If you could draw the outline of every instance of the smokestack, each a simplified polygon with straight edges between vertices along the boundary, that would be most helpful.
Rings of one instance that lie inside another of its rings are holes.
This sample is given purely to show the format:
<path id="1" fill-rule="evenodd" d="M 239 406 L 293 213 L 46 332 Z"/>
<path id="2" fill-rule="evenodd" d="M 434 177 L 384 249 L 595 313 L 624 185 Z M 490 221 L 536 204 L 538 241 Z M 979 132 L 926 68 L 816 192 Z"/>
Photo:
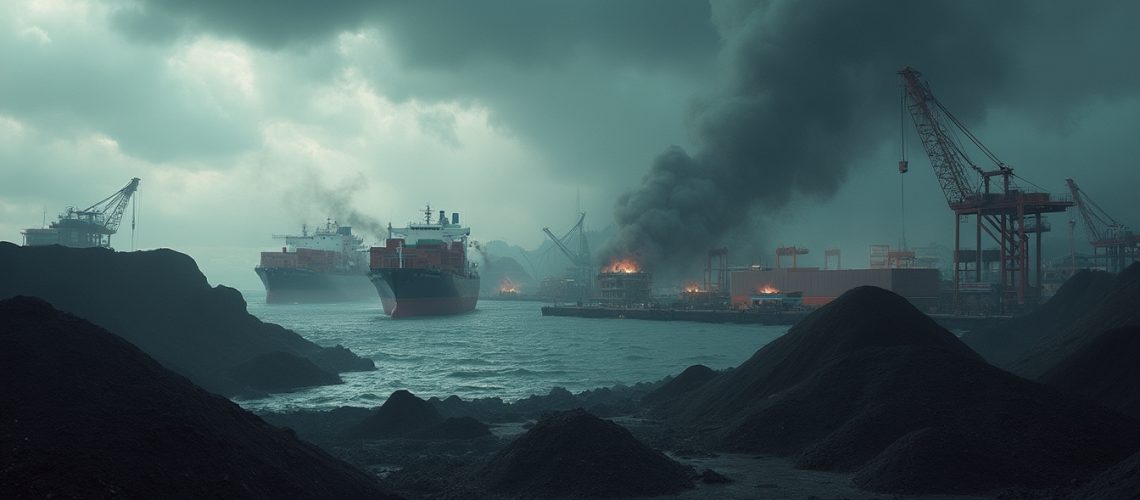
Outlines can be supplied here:
<path id="1" fill-rule="evenodd" d="M 459 223 L 459 213 L 453 211 L 452 216 L 452 224 L 458 225 Z"/>

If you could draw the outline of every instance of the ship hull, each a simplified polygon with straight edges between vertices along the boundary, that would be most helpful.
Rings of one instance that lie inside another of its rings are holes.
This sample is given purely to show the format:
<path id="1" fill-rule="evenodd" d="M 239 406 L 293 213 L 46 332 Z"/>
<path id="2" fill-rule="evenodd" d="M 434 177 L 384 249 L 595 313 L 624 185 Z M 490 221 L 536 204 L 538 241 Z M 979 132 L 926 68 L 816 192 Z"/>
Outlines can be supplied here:
<path id="1" fill-rule="evenodd" d="M 320 273 L 305 269 L 274 267 L 258 267 L 254 269 L 266 289 L 266 303 L 324 303 L 373 301 L 376 297 L 376 290 L 364 274 L 348 274 Z"/>
<path id="2" fill-rule="evenodd" d="M 395 318 L 460 314 L 474 310 L 478 300 L 480 278 L 455 275 L 434 270 L 410 268 L 400 268 L 394 269 L 382 268 L 371 271 L 370 277 L 384 304 L 385 313 Z"/>

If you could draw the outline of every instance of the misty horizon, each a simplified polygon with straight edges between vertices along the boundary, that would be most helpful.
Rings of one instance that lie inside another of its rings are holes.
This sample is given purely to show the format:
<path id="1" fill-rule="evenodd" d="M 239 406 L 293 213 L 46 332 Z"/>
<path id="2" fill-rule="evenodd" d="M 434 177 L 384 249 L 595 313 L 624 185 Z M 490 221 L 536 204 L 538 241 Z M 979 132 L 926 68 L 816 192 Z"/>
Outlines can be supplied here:
<path id="1" fill-rule="evenodd" d="M 1127 224 L 1137 220 L 1127 195 L 1140 176 L 1118 159 L 1136 157 L 1138 145 L 1126 137 L 1140 114 L 1138 71 L 1122 62 L 1140 47 L 1126 21 L 1138 15 L 1130 3 L 1099 2 L 1087 7 L 1012 2 L 993 8 L 949 2 L 828 6 L 796 2 L 636 2 L 533 6 L 493 3 L 434 11 L 416 6 L 350 3 L 324 12 L 280 5 L 269 20 L 254 9 L 227 10 L 216 6 L 58 0 L 4 5 L 6 76 L 0 80 L 0 158 L 5 182 L 0 187 L 0 239 L 20 242 L 20 231 L 110 194 L 132 176 L 141 178 L 135 248 L 173 248 L 194 255 L 212 282 L 250 289 L 258 284 L 251 270 L 259 252 L 276 246 L 271 234 L 290 233 L 332 217 L 374 237 L 387 225 L 414 220 L 424 204 L 463 213 L 476 241 L 503 241 L 530 250 L 546 244 L 541 227 L 569 227 L 580 208 L 593 229 L 616 232 L 610 247 L 594 246 L 600 258 L 631 251 L 658 268 L 689 272 L 709 248 L 728 246 L 733 265 L 753 264 L 781 245 L 811 248 L 803 264 L 820 266 L 824 249 L 840 248 L 850 268 L 865 262 L 872 244 L 899 245 L 904 228 L 910 246 L 952 245 L 952 218 L 912 128 L 899 126 L 897 69 L 909 64 L 922 71 L 942 101 L 1023 177 L 1055 195 L 1066 195 L 1064 179 L 1072 176 L 1106 211 Z M 1045 244 L 1047 260 L 1069 252 L 1068 213 L 1055 216 Z M 901 182 L 896 169 L 902 137 L 909 145 L 911 170 Z M 130 250 L 126 227 L 112 239 L 119 250 Z M 1076 251 L 1090 251 L 1078 223 Z M 1062 29 L 1080 43 L 1055 38 Z"/>

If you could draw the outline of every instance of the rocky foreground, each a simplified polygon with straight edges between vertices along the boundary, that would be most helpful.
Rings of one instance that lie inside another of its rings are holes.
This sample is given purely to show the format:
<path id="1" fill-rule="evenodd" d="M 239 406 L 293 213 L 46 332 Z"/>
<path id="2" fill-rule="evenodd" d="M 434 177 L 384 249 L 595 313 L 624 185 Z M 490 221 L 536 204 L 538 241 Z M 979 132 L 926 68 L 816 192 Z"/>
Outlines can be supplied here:
<path id="1" fill-rule="evenodd" d="M 213 390 L 274 390 L 312 383 L 334 383 L 335 371 L 361 363 L 344 349 L 322 349 L 283 329 L 253 319 L 231 289 L 209 287 L 189 258 L 166 250 L 110 257 L 101 250 L 47 249 L 108 267 L 95 272 L 76 263 L 41 285 L 30 271 L 0 280 L 0 297 L 17 289 L 40 290 L 74 310 L 86 311 L 129 332 L 120 337 L 34 298 L 0 300 L 0 361 L 8 371 L 0 401 L 0 496 L 272 496 L 481 498 L 693 496 L 781 497 L 780 485 L 745 472 L 776 460 L 822 481 L 841 480 L 842 488 L 794 490 L 809 495 L 972 495 L 1035 498 L 1128 498 L 1140 495 L 1140 423 L 1137 419 L 1140 304 L 1140 264 L 1113 278 L 1080 273 L 1045 308 L 987 339 L 978 331 L 966 337 L 981 355 L 895 294 L 872 287 L 857 288 L 817 311 L 735 369 L 720 372 L 696 365 L 665 381 L 571 393 L 562 389 L 510 403 L 498 399 L 420 398 L 406 391 L 395 391 L 382 406 L 254 416 L 159 365 L 159 361 Z M 104 297 L 92 285 L 72 284 L 63 278 L 70 271 L 121 284 Z M 183 276 L 134 276 L 128 268 L 140 264 L 178 270 Z M 727 474 L 690 465 L 732 462 Z M 42 269 L 44 253 L 15 255 Z M 157 286 L 151 295 L 130 291 L 134 286 Z M 1014 374 L 992 365 L 1002 358 Z M 0 254 L 15 250 L 0 243 Z"/>
<path id="2" fill-rule="evenodd" d="M 0 380 L 0 498 L 50 497 L 203 498 L 393 498 L 370 476 L 296 437 L 293 432 L 276 428 L 224 398 L 208 392 L 162 366 L 130 343 L 80 318 L 59 311 L 43 300 L 23 296 L 0 301 L 0 364 L 6 373 Z"/>
<path id="3" fill-rule="evenodd" d="M 321 347 L 278 325 L 264 323 L 247 312 L 246 303 L 238 291 L 224 286 L 211 287 L 190 256 L 168 249 L 134 252 L 117 252 L 103 248 L 23 247 L 0 241 L 0 299 L 21 295 L 41 297 L 59 309 L 80 316 L 121 336 L 170 369 L 184 375 L 206 389 L 226 396 L 293 389 L 299 387 L 339 383 L 338 373 L 376 369 L 371 360 L 360 358 L 341 346 Z"/>

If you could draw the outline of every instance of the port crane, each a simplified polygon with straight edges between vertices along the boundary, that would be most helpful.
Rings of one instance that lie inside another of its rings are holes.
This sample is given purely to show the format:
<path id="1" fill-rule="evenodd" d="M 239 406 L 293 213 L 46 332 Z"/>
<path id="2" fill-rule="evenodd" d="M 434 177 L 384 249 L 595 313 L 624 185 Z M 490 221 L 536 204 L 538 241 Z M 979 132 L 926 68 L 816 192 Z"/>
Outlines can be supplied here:
<path id="1" fill-rule="evenodd" d="M 1117 273 L 1125 269 L 1132 261 L 1136 261 L 1140 255 L 1140 234 L 1134 234 L 1129 227 L 1115 220 L 1086 194 L 1073 179 L 1067 178 L 1066 182 L 1079 212 L 1085 224 L 1087 235 L 1094 251 L 1093 265 L 1103 262 L 1104 269 L 1110 272 Z"/>
<path id="2" fill-rule="evenodd" d="M 574 267 L 576 281 L 578 285 L 580 294 L 586 295 L 592 287 L 594 272 L 594 268 L 584 226 L 585 212 L 580 212 L 576 224 L 560 237 L 556 236 L 548 227 L 544 227 L 543 231 L 559 250 L 570 260 Z M 578 251 L 571 249 L 568 243 L 574 235 L 577 235 Z"/>
<path id="3" fill-rule="evenodd" d="M 31 246 L 57 244 L 70 247 L 95 247 L 110 248 L 111 236 L 117 233 L 119 227 L 127 207 L 138 187 L 140 178 L 132 178 L 127 185 L 109 196 L 84 209 L 69 207 L 47 229 L 29 229 L 24 231 L 26 245 Z M 135 225 L 132 218 L 132 230 Z"/>
<path id="4" fill-rule="evenodd" d="M 1014 178 L 1032 184 L 1014 173 L 1014 169 L 1002 161 L 935 97 L 928 83 L 922 80 L 920 72 L 908 66 L 898 71 L 902 84 L 900 120 L 908 112 L 949 206 L 955 215 L 955 239 L 953 276 L 955 309 L 961 312 L 961 300 L 964 293 L 989 293 L 990 283 L 983 281 L 983 267 L 982 234 L 986 234 L 998 248 L 997 255 L 1000 277 L 996 283 L 1000 297 L 997 311 L 1002 312 L 1014 303 L 1021 305 L 1037 301 L 1042 278 L 1041 253 L 1041 233 L 1050 230 L 1042 214 L 1063 212 L 1073 205 L 1072 201 L 1052 198 L 1048 192 L 1029 192 L 1018 186 Z M 973 216 L 975 224 L 975 245 L 973 251 L 961 249 L 961 222 Z M 970 158 L 959 134 L 967 139 L 985 158 L 990 165 L 984 168 Z M 1030 279 L 1030 236 L 1035 237 L 1034 287 Z M 905 141 L 898 171 L 905 173 L 908 169 Z"/>

